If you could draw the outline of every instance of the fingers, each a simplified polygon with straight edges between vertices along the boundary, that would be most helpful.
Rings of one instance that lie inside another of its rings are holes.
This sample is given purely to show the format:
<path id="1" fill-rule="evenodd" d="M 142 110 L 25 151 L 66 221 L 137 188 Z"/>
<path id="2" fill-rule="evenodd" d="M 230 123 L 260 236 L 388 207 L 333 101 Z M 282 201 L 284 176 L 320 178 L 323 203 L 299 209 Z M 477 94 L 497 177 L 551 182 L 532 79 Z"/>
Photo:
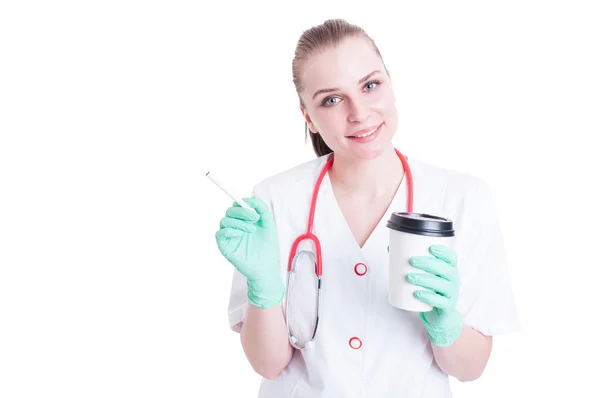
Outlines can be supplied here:
<path id="1" fill-rule="evenodd" d="M 270 210 L 269 207 L 263 200 L 256 196 L 249 198 L 243 198 L 244 201 L 260 215 L 262 216 L 266 214 L 270 214 Z M 239 204 L 234 202 L 233 206 L 242 208 Z"/>
<path id="2" fill-rule="evenodd" d="M 450 298 L 453 294 L 453 287 L 451 283 L 445 279 L 433 275 L 427 274 L 415 273 L 407 275 L 407 281 L 414 285 L 422 287 L 433 291 L 446 297 Z"/>
<path id="3" fill-rule="evenodd" d="M 453 266 L 457 266 L 457 255 L 454 251 L 447 247 L 442 245 L 433 245 L 429 248 L 429 252 L 434 256 L 444 261 L 448 264 Z"/>
<path id="4" fill-rule="evenodd" d="M 423 290 L 418 290 L 413 294 L 417 299 L 438 309 L 447 310 L 451 309 L 452 305 L 449 299 L 434 292 Z"/>
<path id="5" fill-rule="evenodd" d="M 447 247 L 442 245 L 433 245 L 428 249 L 432 256 L 415 256 L 410 258 L 409 263 L 416 268 L 424 271 L 427 273 L 414 273 L 407 275 L 407 281 L 414 285 L 422 287 L 427 290 L 418 290 L 413 294 L 419 300 L 435 308 L 446 310 L 450 310 L 453 306 L 457 298 L 458 293 L 457 288 L 458 279 L 457 256 L 454 251 Z"/>
<path id="6" fill-rule="evenodd" d="M 250 222 L 256 222 L 261 217 L 255 211 L 241 207 L 241 206 L 237 205 L 229 208 L 226 211 L 226 216 L 230 218 L 237 219 Z"/>
<path id="7" fill-rule="evenodd" d="M 435 257 L 427 256 L 415 256 L 410 258 L 409 263 L 416 268 L 420 269 L 427 272 L 441 277 L 450 281 L 455 279 L 454 276 L 456 268 L 449 266 L 446 262 Z"/>
<path id="8" fill-rule="evenodd" d="M 254 210 L 243 208 L 236 202 L 232 203 L 234 205 L 226 210 L 226 216 L 220 220 L 220 229 L 216 234 L 217 239 L 224 238 L 229 238 L 240 237 L 247 233 L 252 233 L 256 232 L 258 227 L 261 227 L 261 223 L 256 222 L 263 218 L 264 211 L 268 212 L 269 210 L 266 204 L 258 198 L 254 197 L 255 198 L 244 198 L 245 202 Z"/>
<path id="9" fill-rule="evenodd" d="M 232 228 L 224 228 L 217 231 L 215 235 L 217 245 L 221 253 L 227 258 L 235 252 L 241 243 L 245 232 L 238 229 Z"/>
<path id="10" fill-rule="evenodd" d="M 238 238 L 242 237 L 245 233 L 245 232 L 238 229 L 230 228 L 225 228 L 218 230 L 215 235 L 217 241 L 223 240 L 225 239 Z"/>
<path id="11" fill-rule="evenodd" d="M 256 231 L 257 227 L 252 223 L 242 220 L 235 218 L 225 217 L 220 220 L 220 229 L 229 228 L 236 229 L 245 232 L 252 233 Z"/>

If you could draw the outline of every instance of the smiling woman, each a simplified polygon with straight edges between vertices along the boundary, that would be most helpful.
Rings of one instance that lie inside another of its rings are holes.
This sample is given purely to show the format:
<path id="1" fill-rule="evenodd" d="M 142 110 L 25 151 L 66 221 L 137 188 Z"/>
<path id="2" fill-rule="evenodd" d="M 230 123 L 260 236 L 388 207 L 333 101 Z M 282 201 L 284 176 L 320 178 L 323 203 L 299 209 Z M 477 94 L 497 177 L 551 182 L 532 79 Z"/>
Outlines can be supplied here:
<path id="1" fill-rule="evenodd" d="M 301 110 L 306 120 L 305 127 L 306 134 L 310 136 L 315 152 L 319 157 L 340 149 L 348 142 L 337 139 L 336 135 L 347 138 L 357 143 L 367 143 L 375 140 L 385 129 L 389 140 L 393 136 L 397 123 L 395 103 L 389 72 L 386 68 L 382 56 L 373 39 L 360 27 L 350 24 L 343 20 L 329 20 L 323 24 L 305 32 L 299 41 L 292 67 L 293 79 L 299 98 Z M 375 121 L 373 117 L 367 122 L 371 124 L 359 130 L 347 125 L 347 120 L 361 121 L 367 112 L 372 116 L 376 116 L 381 120 Z M 368 151 L 378 152 L 372 146 L 368 148 L 355 147 L 356 151 L 363 151 L 364 156 L 369 156 Z M 337 51 L 322 51 L 335 46 Z M 328 68 L 321 67 L 328 64 Z"/>
<path id="2" fill-rule="evenodd" d="M 258 397 L 347 397 L 351 396 L 390 397 L 451 397 L 449 375 L 464 382 L 480 377 L 490 356 L 493 335 L 518 330 L 518 323 L 504 256 L 502 237 L 487 184 L 479 178 L 438 167 L 400 153 L 391 143 L 398 126 L 395 97 L 389 73 L 373 40 L 362 29 L 343 20 L 329 20 L 304 32 L 299 39 L 292 68 L 300 106 L 317 158 L 259 181 L 247 202 L 256 212 L 235 204 L 227 210 L 215 237 L 220 251 L 235 268 L 229 306 L 230 327 L 241 334 L 241 345 L 253 369 L 264 377 Z M 385 223 L 394 212 L 412 211 L 415 197 L 415 211 L 455 219 L 456 236 L 450 246 L 429 246 L 429 251 L 410 259 L 411 266 L 424 272 L 417 277 L 409 273 L 407 282 L 420 287 L 414 297 L 434 309 L 427 312 L 401 310 L 388 303 L 389 273 L 389 233 Z M 307 254 L 299 264 L 296 254 Z M 286 284 L 286 273 L 294 285 Z"/>

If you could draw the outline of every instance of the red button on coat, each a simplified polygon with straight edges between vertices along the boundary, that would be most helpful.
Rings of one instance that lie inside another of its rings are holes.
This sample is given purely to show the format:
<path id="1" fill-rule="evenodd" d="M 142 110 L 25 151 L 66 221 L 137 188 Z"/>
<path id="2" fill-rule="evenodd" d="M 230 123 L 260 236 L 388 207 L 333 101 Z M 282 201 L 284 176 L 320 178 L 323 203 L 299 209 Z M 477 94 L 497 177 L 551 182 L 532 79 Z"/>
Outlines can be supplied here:
<path id="1" fill-rule="evenodd" d="M 354 349 L 358 349 L 361 348 L 362 344 L 362 341 L 357 337 L 352 337 L 351 339 L 350 337 L 349 343 L 350 347 Z"/>
<path id="2" fill-rule="evenodd" d="M 363 263 L 358 263 L 354 266 L 354 270 L 357 275 L 362 276 L 366 274 L 367 272 L 367 266 Z"/>

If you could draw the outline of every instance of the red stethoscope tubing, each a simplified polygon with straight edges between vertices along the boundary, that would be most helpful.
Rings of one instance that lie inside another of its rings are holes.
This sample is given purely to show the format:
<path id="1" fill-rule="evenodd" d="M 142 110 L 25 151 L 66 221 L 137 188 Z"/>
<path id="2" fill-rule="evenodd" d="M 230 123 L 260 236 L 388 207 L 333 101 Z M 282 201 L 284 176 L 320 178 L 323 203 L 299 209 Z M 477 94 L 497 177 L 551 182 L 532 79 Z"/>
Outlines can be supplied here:
<path id="1" fill-rule="evenodd" d="M 288 264 L 288 272 L 291 272 L 294 257 L 298 246 L 300 242 L 307 239 L 312 241 L 315 244 L 316 258 L 315 272 L 318 277 L 322 276 L 322 260 L 320 241 L 312 232 L 317 199 L 321 183 L 327 172 L 333 164 L 334 156 L 332 155 L 321 172 L 316 183 L 313 191 L 308 223 L 307 232 L 299 236 L 294 242 L 291 249 Z M 405 157 L 396 148 L 395 150 L 402 163 L 407 180 L 408 190 L 408 203 L 407 207 L 409 212 L 413 212 L 413 182 L 412 173 Z"/>

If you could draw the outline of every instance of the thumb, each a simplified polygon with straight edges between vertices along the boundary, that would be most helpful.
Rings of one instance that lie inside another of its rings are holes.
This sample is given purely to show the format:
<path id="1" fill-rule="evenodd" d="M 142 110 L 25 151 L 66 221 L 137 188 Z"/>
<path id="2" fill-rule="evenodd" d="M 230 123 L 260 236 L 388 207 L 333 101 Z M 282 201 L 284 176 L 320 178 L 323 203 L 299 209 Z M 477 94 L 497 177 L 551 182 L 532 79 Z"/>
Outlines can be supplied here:
<path id="1" fill-rule="evenodd" d="M 257 196 L 254 196 L 250 198 L 244 198 L 244 199 L 248 205 L 254 209 L 258 214 L 262 216 L 264 214 L 270 215 L 270 211 L 269 207 L 261 198 Z"/>
<path id="2" fill-rule="evenodd" d="M 272 223 L 273 219 L 270 209 L 269 205 L 258 196 L 254 196 L 249 198 L 243 198 L 244 201 L 253 209 L 257 212 L 260 217 L 258 223 Z M 239 206 L 239 204 L 235 203 L 234 206 Z"/>

